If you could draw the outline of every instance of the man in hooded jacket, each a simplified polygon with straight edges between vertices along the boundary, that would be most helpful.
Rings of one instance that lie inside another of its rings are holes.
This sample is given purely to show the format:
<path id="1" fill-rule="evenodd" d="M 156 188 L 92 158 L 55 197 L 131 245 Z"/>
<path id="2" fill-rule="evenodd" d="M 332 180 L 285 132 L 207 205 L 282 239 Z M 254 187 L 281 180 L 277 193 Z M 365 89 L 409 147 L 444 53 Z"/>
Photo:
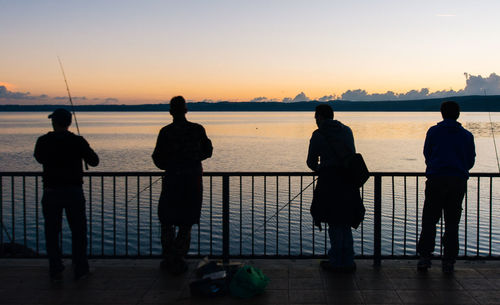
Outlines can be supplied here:
<path id="1" fill-rule="evenodd" d="M 350 227 L 359 225 L 355 223 L 355 208 L 361 204 L 359 189 L 348 179 L 345 167 L 345 158 L 355 153 L 354 139 L 351 129 L 339 121 L 333 119 L 333 110 L 329 105 L 323 104 L 316 107 L 315 118 L 318 129 L 314 131 L 310 140 L 307 161 L 308 167 L 318 174 L 318 181 L 313 196 L 313 201 L 311 205 L 311 213 L 315 225 L 321 229 L 321 223 L 328 223 L 328 231 L 332 248 L 328 251 L 329 261 L 322 261 L 321 266 L 325 269 L 333 271 L 351 271 L 355 269 L 352 231 Z"/>
<path id="2" fill-rule="evenodd" d="M 189 249 L 192 225 L 199 224 L 202 202 L 202 161 L 212 156 L 213 146 L 202 125 L 190 122 L 186 118 L 187 109 L 185 100 L 181 95 L 171 98 L 170 105 L 170 112 L 174 121 L 160 130 L 152 157 L 155 165 L 165 171 L 158 208 L 158 214 L 161 225 L 161 239 L 164 258 L 161 263 L 161 267 L 173 274 L 181 274 L 187 270 L 187 263 L 183 260 Z"/>

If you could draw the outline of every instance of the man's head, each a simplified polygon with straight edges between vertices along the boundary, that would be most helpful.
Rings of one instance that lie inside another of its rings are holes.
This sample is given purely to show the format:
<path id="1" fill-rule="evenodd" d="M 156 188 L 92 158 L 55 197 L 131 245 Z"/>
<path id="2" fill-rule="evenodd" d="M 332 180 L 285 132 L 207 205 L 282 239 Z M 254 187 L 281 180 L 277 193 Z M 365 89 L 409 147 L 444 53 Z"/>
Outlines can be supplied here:
<path id="1" fill-rule="evenodd" d="M 330 105 L 326 104 L 321 104 L 315 107 L 315 117 L 317 125 L 319 126 L 320 123 L 325 120 L 332 119 L 334 118 L 333 110 Z"/>
<path id="2" fill-rule="evenodd" d="M 449 119 L 456 120 L 459 118 L 460 112 L 460 108 L 458 104 L 456 102 L 452 101 L 446 101 L 441 104 L 441 108 L 440 108 L 443 119 Z"/>
<path id="3" fill-rule="evenodd" d="M 71 124 L 72 120 L 72 116 L 70 112 L 67 110 L 62 108 L 58 108 L 51 114 L 47 117 L 52 120 L 52 124 L 55 130 L 68 129 L 68 128 Z"/>
<path id="4" fill-rule="evenodd" d="M 186 102 L 184 98 L 181 96 L 176 96 L 171 99 L 170 104 L 170 114 L 174 117 L 183 117 L 187 112 Z"/>

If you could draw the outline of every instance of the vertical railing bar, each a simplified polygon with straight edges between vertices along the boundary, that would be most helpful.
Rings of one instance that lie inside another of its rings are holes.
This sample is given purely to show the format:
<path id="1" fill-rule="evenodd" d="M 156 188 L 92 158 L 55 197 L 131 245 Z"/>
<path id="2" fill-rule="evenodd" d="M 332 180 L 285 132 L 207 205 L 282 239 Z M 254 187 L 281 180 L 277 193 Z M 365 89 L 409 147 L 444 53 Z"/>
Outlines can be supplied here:
<path id="1" fill-rule="evenodd" d="M 128 176 L 125 176 L 125 256 L 128 256 Z"/>
<path id="2" fill-rule="evenodd" d="M 314 257 L 315 253 L 315 230 L 314 221 L 313 219 L 312 228 L 312 254 Z M 315 188 L 315 181 L 313 176 L 313 191 Z"/>
<path id="3" fill-rule="evenodd" d="M 153 198 L 153 194 L 152 190 L 153 186 L 152 176 L 150 174 L 149 179 L 149 244 L 150 256 L 154 255 L 153 254 L 153 234 L 152 230 L 153 226 L 152 224 L 152 220 Z"/>
<path id="4" fill-rule="evenodd" d="M 441 211 L 440 224 L 440 253 L 441 257 L 443 254 L 443 246 L 444 248 L 443 241 L 443 229 L 444 215 L 444 211 Z"/>
<path id="5" fill-rule="evenodd" d="M 92 206 L 93 202 L 92 197 L 92 176 L 90 176 L 88 177 L 89 185 L 89 248 L 90 256 L 92 256 L 93 250 L 93 231 Z"/>
<path id="6" fill-rule="evenodd" d="M 302 219 L 303 203 L 303 176 L 300 176 L 300 202 L 299 221 L 299 231 L 300 249 L 300 255 L 303 255 L 303 247 L 302 228 L 302 223 L 303 217 Z"/>
<path id="7" fill-rule="evenodd" d="M 104 176 L 101 176 L 101 256 L 104 256 L 104 241 L 105 235 L 104 233 L 105 231 L 104 226 L 105 228 L 104 221 Z"/>
<path id="8" fill-rule="evenodd" d="M 276 255 L 278 255 L 279 251 L 279 209 L 279 176 L 276 176 Z"/>
<path id="9" fill-rule="evenodd" d="M 490 184 L 489 195 L 490 199 L 489 206 L 489 255 L 491 258 L 492 254 L 492 204 L 493 206 L 492 198 L 493 194 L 492 193 L 492 187 L 493 177 L 490 177 Z"/>
<path id="10" fill-rule="evenodd" d="M 477 177 L 477 241 L 476 256 L 479 257 L 480 239 L 480 177 Z"/>
<path id="11" fill-rule="evenodd" d="M 361 224 L 361 256 L 364 256 L 364 225 L 364 221 L 362 221 Z M 364 186 L 362 186 L 361 189 L 361 199 L 363 203 L 364 201 Z"/>
<path id="12" fill-rule="evenodd" d="M 417 251 L 419 224 L 419 178 L 417 174 L 416 179 L 416 220 L 415 218 L 416 223 L 415 242 L 415 251 Z"/>
<path id="13" fill-rule="evenodd" d="M 404 179 L 404 209 L 405 207 L 404 216 L 404 235 L 403 240 L 404 238 L 403 251 L 403 255 L 406 256 L 406 252 L 407 236 L 407 208 L 408 210 L 407 204 L 408 206 L 407 199 L 407 177 L 405 174 Z"/>
<path id="14" fill-rule="evenodd" d="M 197 245 L 198 255 L 200 255 L 201 251 L 201 221 L 200 221 L 197 226 L 197 241 L 198 247 Z M 203 174 L 201 178 L 202 180 L 203 183 Z"/>
<path id="15" fill-rule="evenodd" d="M 392 229 L 391 248 L 391 255 L 394 255 L 395 234 L 395 177 L 393 176 L 391 177 L 392 183 Z"/>
<path id="16" fill-rule="evenodd" d="M 209 224 L 210 222 L 210 227 L 209 234 L 210 244 L 209 248 L 210 248 L 209 252 L 212 257 L 213 253 L 213 176 L 210 176 L 209 199 L 210 203 L 209 207 L 210 215 L 210 219 Z"/>
<path id="17" fill-rule="evenodd" d="M 4 244 L 4 233 L 3 210 L 3 176 L 0 176 L 0 223 L 2 226 L 0 234 L 0 243 L 3 244 Z M 36 208 L 37 210 L 37 221 L 38 219 L 38 200 L 37 202 Z M 37 237 L 37 255 L 38 253 L 38 235 Z M 38 224 L 37 226 L 37 235 L 38 233 Z"/>
<path id="18" fill-rule="evenodd" d="M 251 202 L 252 208 L 251 215 L 252 225 L 251 223 L 252 231 L 252 236 L 251 234 L 252 242 L 252 247 L 251 245 L 252 251 L 252 256 L 254 256 L 254 218 L 254 197 L 255 193 L 254 184 L 254 177 L 252 174 L 251 186 L 252 184 L 252 197 Z"/>
<path id="19" fill-rule="evenodd" d="M 291 201 L 291 176 L 288 176 L 288 186 L 289 184 L 288 193 L 288 216 L 288 254 L 290 257 L 291 253 Z"/>
<path id="20" fill-rule="evenodd" d="M 12 209 L 12 213 L 11 217 L 12 221 L 12 228 L 11 243 L 14 243 L 15 241 L 15 180 L 13 175 L 11 178 L 11 196 L 12 202 L 11 200 Z"/>
<path id="21" fill-rule="evenodd" d="M 138 174 L 137 179 L 137 255 L 140 256 L 140 232 L 140 189 L 140 177 Z"/>
<path id="22" fill-rule="evenodd" d="M 465 222 L 465 228 L 464 247 L 464 255 L 467 256 L 467 249 L 468 243 L 467 245 L 468 233 L 467 229 L 468 225 L 468 189 L 468 185 L 467 185 L 465 193 L 465 214 L 466 216 L 464 220 Z"/>
<path id="23" fill-rule="evenodd" d="M 223 191 L 222 189 L 223 195 L 223 211 L 222 215 L 223 219 L 222 218 L 223 226 L 222 230 L 223 244 L 223 259 L 224 263 L 228 263 L 230 254 L 230 234 L 229 229 L 230 231 L 229 220 L 230 222 L 229 216 L 230 208 L 229 203 L 230 205 L 229 198 L 230 186 L 229 175 L 223 175 Z"/>
<path id="24" fill-rule="evenodd" d="M 379 175 L 375 175 L 374 188 L 374 266 L 381 266 L 381 219 L 382 191 L 382 177 Z"/>
<path id="25" fill-rule="evenodd" d="M 35 176 L 35 216 L 36 236 L 36 254 L 39 255 L 39 181 L 38 176 Z M 1 200 L 2 194 L 0 189 L 0 203 L 2 199 Z M 0 205 L 0 209 L 2 209 L 3 208 L 1 202 Z M 0 185 L 2 184 L 1 181 L 1 176 L 0 179 Z M 3 238 L 1 242 L 3 243 Z M 3 237 L 3 232 L 2 235 Z"/>
<path id="26" fill-rule="evenodd" d="M 265 176 L 263 177 L 264 181 L 264 255 L 266 255 L 267 245 L 267 177 Z"/>
<path id="27" fill-rule="evenodd" d="M 23 191 L 23 231 L 24 245 L 26 248 L 27 244 L 27 233 L 26 214 L 26 176 L 23 175 L 22 179 Z"/>
<path id="28" fill-rule="evenodd" d="M 239 246 L 240 250 L 240 255 L 242 255 L 242 239 L 243 231 L 242 233 L 243 228 L 242 224 L 243 220 L 242 215 L 243 211 L 242 196 L 242 176 L 240 176 L 240 182 L 239 189 L 240 195 L 239 193 L 240 199 L 240 237 L 240 242 Z"/>
<path id="29" fill-rule="evenodd" d="M 113 181 L 112 179 L 113 185 L 113 251 L 115 257 L 116 255 L 116 177 L 117 176 L 113 175 Z"/>

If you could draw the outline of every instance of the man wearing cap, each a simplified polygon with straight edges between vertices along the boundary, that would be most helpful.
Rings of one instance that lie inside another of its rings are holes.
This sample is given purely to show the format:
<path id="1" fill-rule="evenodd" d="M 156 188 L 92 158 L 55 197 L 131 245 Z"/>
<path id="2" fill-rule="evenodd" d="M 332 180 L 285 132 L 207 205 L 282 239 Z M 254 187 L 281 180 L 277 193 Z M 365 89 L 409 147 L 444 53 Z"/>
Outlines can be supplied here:
<path id="1" fill-rule="evenodd" d="M 181 95 L 171 98 L 170 105 L 170 112 L 174 121 L 160 130 L 152 157 L 155 165 L 165 171 L 158 209 L 158 214 L 161 225 L 161 239 L 164 258 L 160 266 L 173 274 L 181 274 L 187 270 L 187 265 L 183 258 L 189 251 L 192 224 L 199 224 L 202 202 L 202 160 L 211 157 L 213 148 L 210 140 L 207 136 L 205 130 L 201 125 L 187 121 L 186 117 L 187 109 L 185 100 Z"/>
<path id="2" fill-rule="evenodd" d="M 39 137 L 35 145 L 34 156 L 38 162 L 43 165 L 43 189 L 42 206 L 45 223 L 46 248 L 49 261 L 50 276 L 52 280 L 61 280 L 64 268 L 61 250 L 59 244 L 59 237 L 62 227 L 62 215 L 65 210 L 69 226 L 72 232 L 72 255 L 75 279 L 80 279 L 88 274 L 89 268 L 86 252 L 87 244 L 87 236 L 85 206 L 85 200 L 82 187 L 83 181 L 83 173 L 82 160 L 91 166 L 98 166 L 99 158 L 83 137 L 74 134 L 68 130 L 72 120 L 72 114 L 61 107 L 48 116 L 52 120 L 53 131 Z"/>

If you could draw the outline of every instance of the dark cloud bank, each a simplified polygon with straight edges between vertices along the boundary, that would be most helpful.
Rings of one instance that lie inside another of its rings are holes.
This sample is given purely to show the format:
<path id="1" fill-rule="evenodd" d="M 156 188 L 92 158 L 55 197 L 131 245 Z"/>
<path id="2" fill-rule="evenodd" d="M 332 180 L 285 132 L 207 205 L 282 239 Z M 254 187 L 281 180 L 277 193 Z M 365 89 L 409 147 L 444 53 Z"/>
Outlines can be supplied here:
<path id="1" fill-rule="evenodd" d="M 427 88 L 423 88 L 419 90 L 411 90 L 405 93 L 396 93 L 392 91 L 388 91 L 385 93 L 376 93 L 370 94 L 365 90 L 362 89 L 348 90 L 340 95 L 328 95 L 315 99 L 311 99 L 302 91 L 293 98 L 289 97 L 284 98 L 282 102 L 288 103 L 313 100 L 322 102 L 335 100 L 356 101 L 383 101 L 412 100 L 438 98 L 473 95 L 500 95 L 500 76 L 495 73 L 491 73 L 488 77 L 477 76 L 466 74 L 466 84 L 465 88 L 457 91 L 453 90 L 445 90 L 432 92 Z M 276 101 L 261 96 L 250 101 L 261 102 L 265 102 Z"/>

